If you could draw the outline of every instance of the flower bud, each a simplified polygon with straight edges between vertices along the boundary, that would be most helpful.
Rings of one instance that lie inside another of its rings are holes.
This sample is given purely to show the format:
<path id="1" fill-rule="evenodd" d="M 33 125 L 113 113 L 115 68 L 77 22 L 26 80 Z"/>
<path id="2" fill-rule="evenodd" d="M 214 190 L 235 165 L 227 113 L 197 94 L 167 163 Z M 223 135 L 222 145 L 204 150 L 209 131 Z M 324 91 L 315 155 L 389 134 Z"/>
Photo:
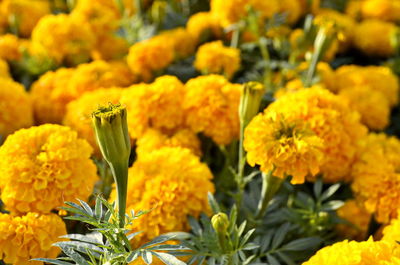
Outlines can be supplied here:
<path id="1" fill-rule="evenodd" d="M 218 234 L 225 235 L 229 226 L 229 220 L 228 216 L 224 213 L 221 212 L 214 215 L 211 220 L 211 223 L 214 229 Z"/>
<path id="2" fill-rule="evenodd" d="M 264 87 L 261 83 L 255 82 L 249 82 L 244 85 L 242 95 L 240 100 L 239 111 L 239 115 L 241 124 L 244 129 L 251 120 L 259 111 L 260 104 L 265 91 Z"/>

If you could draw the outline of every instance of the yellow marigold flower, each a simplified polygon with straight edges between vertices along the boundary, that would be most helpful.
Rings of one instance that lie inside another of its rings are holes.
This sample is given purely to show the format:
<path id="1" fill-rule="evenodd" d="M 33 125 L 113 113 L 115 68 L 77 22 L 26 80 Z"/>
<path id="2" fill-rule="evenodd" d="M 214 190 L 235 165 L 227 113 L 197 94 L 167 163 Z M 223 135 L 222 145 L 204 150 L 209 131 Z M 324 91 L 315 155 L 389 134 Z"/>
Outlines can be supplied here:
<path id="1" fill-rule="evenodd" d="M 355 196 L 356 200 L 363 204 L 364 208 L 369 212 L 374 214 L 378 222 L 387 223 L 392 219 L 397 217 L 397 211 L 400 207 L 400 174 L 396 173 L 400 170 L 400 156 L 398 152 L 400 146 L 400 142 L 397 138 L 388 136 L 384 134 L 370 134 L 358 144 L 360 144 L 359 151 L 359 157 L 353 166 L 352 173 L 353 178 L 352 189 Z"/>
<path id="2" fill-rule="evenodd" d="M 13 216 L 8 214 L 0 213 L 0 231 L 1 235 L 0 240 L 0 257 L 5 263 L 9 264 L 28 265 L 32 264 L 37 265 L 43 265 L 43 262 L 35 261 L 30 260 L 34 258 L 56 258 L 60 252 L 59 248 L 51 245 L 61 240 L 59 237 L 67 233 L 65 225 L 63 221 L 58 215 L 54 214 L 41 215 L 37 213 L 30 212 L 22 216 Z"/>
<path id="3" fill-rule="evenodd" d="M 70 102 L 80 97 L 83 93 L 103 88 L 128 86 L 132 81 L 132 76 L 127 66 L 121 63 L 117 62 L 94 61 L 91 63 L 79 65 L 76 69 L 69 69 L 61 68 L 54 72 L 49 72 L 40 77 L 32 86 L 31 94 L 33 98 L 35 115 L 36 121 L 41 124 L 46 123 L 61 123 L 66 111 L 66 105 Z"/>
<path id="4" fill-rule="evenodd" d="M 184 96 L 183 105 L 187 125 L 195 132 L 201 132 L 214 140 L 217 144 L 224 145 L 228 144 L 233 140 L 238 138 L 239 134 L 239 119 L 238 110 L 242 86 L 238 84 L 230 84 L 224 77 L 216 75 L 210 75 L 206 76 L 201 76 L 190 80 L 185 84 L 186 92 Z"/>
<path id="5" fill-rule="evenodd" d="M 321 19 L 321 18 L 330 20 L 334 21 L 341 35 L 341 37 L 339 40 L 339 51 L 342 52 L 347 50 L 352 44 L 354 32 L 354 27 L 355 29 L 356 24 L 355 20 L 351 17 L 341 13 L 332 9 L 328 9 L 324 8 L 324 9 L 319 9 L 318 14 L 315 18 L 316 19 Z"/>
<path id="6" fill-rule="evenodd" d="M 345 11 L 346 14 L 355 19 L 358 20 L 361 18 L 361 12 L 362 4 L 364 0 L 348 0 Z"/>
<path id="7" fill-rule="evenodd" d="M 383 234 L 382 241 L 385 241 L 394 246 L 396 255 L 400 255 L 400 247 L 398 242 L 400 241 L 400 218 L 396 218 L 391 221 L 389 225 L 385 226 L 383 229 Z"/>
<path id="8" fill-rule="evenodd" d="M 368 66 L 364 67 L 355 65 L 345 65 L 337 69 L 335 73 L 335 85 L 333 91 L 337 92 L 345 89 L 357 86 L 367 86 L 374 90 L 381 92 L 386 97 L 389 102 L 391 107 L 397 105 L 399 98 L 399 79 L 392 71 L 389 67 L 381 66 Z"/>
<path id="9" fill-rule="evenodd" d="M 51 13 L 50 6 L 50 2 L 46 0 L 3 0 L 0 5 L 0 9 L 3 9 L 3 14 L 7 17 L 9 22 L 15 20 L 16 25 L 18 30 L 18 34 L 23 37 L 29 37 L 33 29 L 41 18 L 46 15 Z"/>
<path id="10" fill-rule="evenodd" d="M 128 42 L 124 38 L 120 37 L 115 34 L 109 34 L 103 35 L 99 37 L 95 49 L 91 55 L 94 60 L 115 60 L 123 58 L 128 52 L 129 48 Z"/>
<path id="11" fill-rule="evenodd" d="M 394 49 L 391 43 L 391 37 L 397 29 L 396 25 L 391 23 L 373 19 L 367 19 L 358 24 L 355 28 L 354 35 L 354 46 L 368 56 L 372 56 L 389 57 L 394 54 Z M 372 35 L 375 38 L 371 38 Z"/>
<path id="12" fill-rule="evenodd" d="M 283 179 L 290 175 L 293 177 L 291 181 L 294 185 L 304 183 L 306 176 L 310 174 L 314 176 L 319 172 L 319 168 L 322 162 L 323 146 L 322 140 L 310 129 L 304 120 L 290 120 L 279 114 L 267 108 L 264 113 L 256 116 L 245 129 L 244 138 L 244 147 L 247 152 L 247 161 L 251 166 L 260 165 L 262 172 L 268 172 L 273 170 L 273 175 Z"/>
<path id="13" fill-rule="evenodd" d="M 134 85 L 128 90 L 123 92 L 121 99 L 121 103 L 126 105 L 128 114 L 127 121 L 130 135 L 134 139 L 141 137 L 148 127 L 152 127 L 156 129 L 169 131 L 174 130 L 183 126 L 184 118 L 182 108 L 182 98 L 185 92 L 184 86 L 175 76 L 161 76 L 155 80 L 155 82 L 149 85 L 142 84 Z"/>
<path id="14" fill-rule="evenodd" d="M 350 223 L 348 224 L 341 224 L 336 226 L 336 229 L 341 236 L 345 238 L 348 238 L 356 240 L 363 240 L 366 238 L 371 217 L 370 213 L 369 213 L 363 208 L 353 199 L 351 200 L 347 200 L 343 206 L 337 210 L 337 215 L 341 218 Z"/>
<path id="15" fill-rule="evenodd" d="M 349 176 L 351 167 L 355 158 L 357 147 L 356 142 L 367 133 L 367 129 L 360 122 L 358 113 L 351 110 L 347 102 L 340 97 L 332 94 L 328 90 L 318 87 L 301 90 L 295 93 L 285 94 L 267 108 L 283 115 L 289 120 L 302 119 L 306 121 L 317 136 L 323 140 L 324 163 L 321 165 L 320 170 L 326 182 L 335 182 L 345 180 Z"/>
<path id="16" fill-rule="evenodd" d="M 93 128 L 91 114 L 99 107 L 97 106 L 105 105 L 109 103 L 117 104 L 121 97 L 122 93 L 122 89 L 118 88 L 111 88 L 109 89 L 101 89 L 85 93 L 84 95 L 75 100 L 70 102 L 67 106 L 66 113 L 63 120 L 63 124 L 68 126 L 77 132 L 79 137 L 84 139 L 88 141 L 95 151 L 94 152 L 96 156 L 102 157 L 97 143 L 95 137 Z"/>
<path id="17" fill-rule="evenodd" d="M 321 2 L 321 0 L 310 0 L 312 1 L 306 0 L 299 0 L 301 6 L 304 14 L 310 13 L 310 12 L 314 14 L 317 13 L 320 8 Z"/>
<path id="18" fill-rule="evenodd" d="M 127 59 L 128 64 L 133 73 L 144 81 L 148 82 L 152 80 L 155 74 L 156 74 L 165 68 L 174 61 L 174 50 L 172 42 L 165 42 L 164 38 L 159 38 L 153 37 L 153 38 L 143 41 L 136 43 L 130 47 Z"/>
<path id="19" fill-rule="evenodd" d="M 8 63 L 5 60 L 1 59 L 0 60 L 0 78 L 11 78 L 11 75 L 10 75 Z"/>
<path id="20" fill-rule="evenodd" d="M 210 12 L 199 12 L 192 15 L 188 20 L 186 25 L 186 29 L 192 36 L 195 39 L 196 43 L 200 43 L 204 41 L 209 39 L 210 35 L 218 40 L 222 36 L 223 32 L 219 22 L 215 16 Z"/>
<path id="21" fill-rule="evenodd" d="M 74 201 L 78 198 L 84 200 L 88 198 L 97 179 L 95 164 L 90 159 L 92 149 L 86 141 L 77 137 L 77 133 L 66 127 L 58 125 L 48 124 L 27 129 L 22 129 L 9 136 L 0 148 L 0 171 L 2 172 L 0 185 L 2 190 L 1 199 L 9 211 L 16 214 L 31 212 L 47 213 L 63 205 L 64 201 Z"/>
<path id="22" fill-rule="evenodd" d="M 150 212 L 135 220 L 132 227 L 132 231 L 144 231 L 136 237 L 142 242 L 146 241 L 163 233 L 174 231 L 185 231 L 189 229 L 187 218 L 188 215 L 199 217 L 200 213 L 209 211 L 207 200 L 207 192 L 214 192 L 214 186 L 211 181 L 213 176 L 206 164 L 200 162 L 199 158 L 193 154 L 190 150 L 176 147 L 165 147 L 158 150 L 148 153 L 141 154 L 138 159 L 129 170 L 129 174 L 127 204 L 127 211 L 134 210 L 152 209 Z M 110 196 L 115 198 L 115 192 Z"/>
<path id="23" fill-rule="evenodd" d="M 26 93 L 24 87 L 20 84 L 14 81 L 9 78 L 4 78 L 0 77 L 0 135 L 2 139 L 0 142 L 8 135 L 21 128 L 28 127 L 33 125 L 33 111 L 31 98 L 30 98 L 28 93 Z"/>
<path id="24" fill-rule="evenodd" d="M 59 14 L 57 15 L 45 15 L 37 24 L 32 33 L 32 41 L 37 49 L 43 48 L 46 49 L 50 56 L 60 63 L 64 62 L 70 65 L 74 65 L 85 62 L 89 59 L 91 50 L 92 50 L 95 44 L 95 38 L 89 24 L 85 21 L 74 17 L 63 14 Z"/>
<path id="25" fill-rule="evenodd" d="M 166 43 L 171 43 L 176 59 L 188 57 L 193 54 L 195 50 L 196 41 L 192 35 L 184 28 L 180 27 L 174 29 L 165 31 L 152 38 L 157 39 L 161 42 Z"/>
<path id="26" fill-rule="evenodd" d="M 279 2 L 279 12 L 287 15 L 286 21 L 290 24 L 295 24 L 303 14 L 302 6 L 301 4 L 301 0 L 282 0 L 280 1 Z"/>
<path id="27" fill-rule="evenodd" d="M 22 54 L 22 50 L 28 47 L 28 45 L 27 41 L 20 39 L 16 36 L 12 34 L 6 34 L 0 36 L 0 59 L 9 60 L 7 61 L 18 60 L 21 58 Z"/>
<path id="28" fill-rule="evenodd" d="M 377 265 L 396 265 L 400 263 L 399 257 L 393 254 L 393 247 L 385 241 L 375 241 L 371 238 L 367 241 L 358 242 L 345 240 L 341 242 L 336 243 L 330 246 L 325 247 L 321 249 L 312 257 L 308 261 L 303 263 L 302 265 L 366 265 L 372 264 Z"/>
<path id="29" fill-rule="evenodd" d="M 211 12 L 215 15 L 217 19 L 223 27 L 226 27 L 237 22 L 242 19 L 247 15 L 246 7 L 252 7 L 255 11 L 259 12 L 263 19 L 272 17 L 273 15 L 279 11 L 279 2 L 276 0 L 271 0 L 267 1 L 261 0 L 233 0 L 229 1 L 219 0 L 211 0 L 210 4 Z"/>
<path id="30" fill-rule="evenodd" d="M 361 11 L 363 18 L 372 19 L 376 19 L 395 22 L 400 20 L 400 0 L 366 0 L 362 2 Z"/>
<path id="31" fill-rule="evenodd" d="M 240 50 L 236 48 L 226 47 L 223 45 L 222 41 L 214 41 L 201 45 L 198 50 L 196 54 L 196 58 L 194 64 L 195 68 L 200 71 L 204 74 L 224 74 L 230 80 L 240 67 Z"/>
<path id="32" fill-rule="evenodd" d="M 350 87 L 346 89 L 342 89 L 339 93 L 339 95 L 345 98 L 349 101 L 350 107 L 360 113 L 361 117 L 361 122 L 371 129 L 376 130 L 382 130 L 386 128 L 389 124 L 390 120 L 390 114 L 391 110 L 389 101 L 382 92 L 375 90 L 368 86 L 357 86 L 353 87 Z"/>
<path id="33" fill-rule="evenodd" d="M 136 145 L 136 152 L 138 156 L 149 153 L 152 151 L 160 149 L 164 147 L 179 147 L 186 148 L 193 152 L 196 156 L 201 156 L 201 144 L 200 140 L 195 133 L 188 129 L 182 129 L 172 134 L 165 134 L 158 130 L 152 129 L 147 129 L 145 133 L 137 140 Z"/>

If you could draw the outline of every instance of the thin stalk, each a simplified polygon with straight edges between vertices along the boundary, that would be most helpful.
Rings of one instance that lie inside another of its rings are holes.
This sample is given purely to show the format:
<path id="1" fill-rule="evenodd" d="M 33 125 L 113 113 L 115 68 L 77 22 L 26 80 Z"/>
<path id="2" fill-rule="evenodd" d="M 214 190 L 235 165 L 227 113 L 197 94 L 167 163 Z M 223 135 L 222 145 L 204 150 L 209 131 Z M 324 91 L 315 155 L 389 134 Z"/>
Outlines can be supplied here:
<path id="1" fill-rule="evenodd" d="M 240 29 L 238 25 L 233 32 L 232 35 L 232 37 L 230 45 L 231 48 L 237 48 L 239 43 L 240 31 Z"/>
<path id="2" fill-rule="evenodd" d="M 327 36 L 324 32 L 320 31 L 319 31 L 316 38 L 315 43 L 315 50 L 312 56 L 310 66 L 308 70 L 304 86 L 306 87 L 310 87 L 312 85 L 312 81 L 315 75 L 316 71 L 317 65 L 322 55 L 324 49 L 323 48 L 325 45 L 327 40 Z"/>
<path id="3" fill-rule="evenodd" d="M 125 164 L 121 163 L 114 163 L 112 164 L 110 163 L 111 170 L 115 180 L 117 189 L 117 199 L 115 207 L 115 209 L 118 209 L 119 215 L 119 225 L 122 229 L 125 225 L 126 202 L 127 197 L 127 193 L 128 171 L 128 163 Z"/>
<path id="4" fill-rule="evenodd" d="M 262 182 L 261 197 L 258 205 L 257 214 L 255 218 L 257 220 L 263 218 L 266 212 L 268 205 L 270 201 L 279 189 L 281 186 L 283 180 L 279 178 L 273 176 L 273 169 L 266 174 L 264 172 L 262 175 Z"/>

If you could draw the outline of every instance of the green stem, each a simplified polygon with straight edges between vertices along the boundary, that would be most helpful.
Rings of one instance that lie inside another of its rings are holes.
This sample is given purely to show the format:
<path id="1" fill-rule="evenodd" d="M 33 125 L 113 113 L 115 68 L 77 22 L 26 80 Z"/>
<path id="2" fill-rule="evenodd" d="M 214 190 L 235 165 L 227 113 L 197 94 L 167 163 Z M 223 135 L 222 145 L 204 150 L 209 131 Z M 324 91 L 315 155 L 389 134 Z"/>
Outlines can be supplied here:
<path id="1" fill-rule="evenodd" d="M 122 229 L 125 225 L 126 202 L 127 197 L 127 193 L 128 171 L 128 164 L 127 162 L 125 163 L 110 163 L 111 170 L 113 174 L 116 185 L 117 193 L 117 199 L 115 207 L 115 209 L 118 209 L 119 215 L 119 225 Z"/>
<path id="2" fill-rule="evenodd" d="M 315 75 L 317 67 L 317 65 L 322 56 L 324 46 L 326 45 L 327 37 L 327 36 L 324 32 L 320 31 L 319 31 L 316 38 L 315 43 L 315 50 L 313 54 L 312 55 L 311 61 L 307 74 L 304 86 L 306 87 L 310 87 L 312 85 L 312 81 Z"/>
<path id="3" fill-rule="evenodd" d="M 233 48 L 237 48 L 239 43 L 240 31 L 240 30 L 239 26 L 235 28 L 232 34 L 232 37 L 230 47 Z"/>
<path id="4" fill-rule="evenodd" d="M 282 179 L 273 176 L 273 169 L 266 174 L 264 172 L 262 175 L 262 184 L 261 197 L 258 205 L 257 214 L 255 219 L 258 220 L 264 217 L 265 214 L 269 203 L 270 201 L 279 189 L 280 188 L 283 181 Z"/>

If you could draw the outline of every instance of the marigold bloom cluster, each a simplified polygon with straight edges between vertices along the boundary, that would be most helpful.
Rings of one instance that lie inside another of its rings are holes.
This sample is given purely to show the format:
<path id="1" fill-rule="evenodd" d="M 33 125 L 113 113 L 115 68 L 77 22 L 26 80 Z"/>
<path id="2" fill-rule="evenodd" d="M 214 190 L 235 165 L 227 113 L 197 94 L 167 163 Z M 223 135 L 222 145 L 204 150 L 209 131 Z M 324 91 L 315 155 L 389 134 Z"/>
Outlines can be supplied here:
<path id="1" fill-rule="evenodd" d="M 21 58 L 22 54 L 22 50 L 27 48 L 28 46 L 27 41 L 20 39 L 16 36 L 11 34 L 0 35 L 0 58 L 9 61 L 15 60 L 19 60 Z"/>
<path id="2" fill-rule="evenodd" d="M 323 142 L 323 147 L 324 163 L 321 165 L 320 170 L 326 182 L 334 182 L 348 179 L 351 167 L 355 159 L 357 147 L 357 141 L 365 135 L 367 130 L 360 122 L 358 113 L 351 110 L 346 101 L 339 97 L 322 88 L 315 87 L 309 89 L 301 90 L 295 93 L 287 94 L 281 97 L 269 106 L 270 111 L 274 111 L 281 114 L 290 120 L 302 119 L 307 123 L 309 127 Z"/>
<path id="3" fill-rule="evenodd" d="M 207 166 L 200 162 L 199 158 L 193 154 L 187 149 L 175 147 L 165 147 L 149 153 L 143 153 L 129 170 L 128 192 L 127 205 L 127 211 L 140 209 L 147 210 L 153 210 L 134 221 L 132 228 L 133 232 L 140 231 L 145 231 L 137 236 L 142 242 L 164 233 L 174 231 L 184 231 L 188 230 L 187 215 L 198 217 L 201 212 L 208 212 L 207 193 L 214 192 L 214 186 L 211 181 L 213 176 Z"/>
<path id="4" fill-rule="evenodd" d="M 16 214 L 31 212 L 47 213 L 63 205 L 64 201 L 73 201 L 79 198 L 84 200 L 88 198 L 97 179 L 96 168 L 90 157 L 92 149 L 86 141 L 77 137 L 77 133 L 66 127 L 50 124 L 22 129 L 9 136 L 0 148 L 0 170 L 2 174 L 0 178 L 1 198 L 9 211 Z"/>
<path id="5" fill-rule="evenodd" d="M 8 135 L 12 133 L 18 129 L 26 127 L 33 125 L 33 113 L 32 102 L 30 97 L 28 93 L 26 93 L 24 87 L 20 84 L 11 80 L 10 78 L 0 77 L 0 134 L 3 140 Z"/>
<path id="6" fill-rule="evenodd" d="M 307 124 L 304 120 L 298 119 L 299 120 L 286 119 L 284 115 L 271 111 L 267 108 L 263 113 L 255 117 L 245 129 L 244 140 L 244 147 L 247 152 L 247 161 L 251 166 L 260 165 L 261 170 L 265 172 L 272 171 L 274 176 L 284 179 L 289 175 L 293 177 L 291 181 L 294 185 L 304 183 L 306 176 L 311 175 L 313 176 L 317 174 L 322 161 L 323 147 L 323 141 L 309 128 L 307 128 Z"/>
<path id="7" fill-rule="evenodd" d="M 233 140 L 238 138 L 239 132 L 239 125 L 238 108 L 242 89 L 242 85 L 229 83 L 224 77 L 217 75 L 208 75 L 195 78 L 188 81 L 185 86 L 186 92 L 184 96 L 183 105 L 185 116 L 185 123 L 195 132 L 201 132 L 205 135 L 213 139 L 217 144 L 224 145 L 228 144 Z"/>
<path id="8" fill-rule="evenodd" d="M 356 240 L 360 240 L 360 241 L 365 239 L 368 231 L 369 223 L 371 219 L 371 214 L 369 213 L 360 205 L 353 199 L 347 200 L 343 206 L 337 210 L 337 214 L 340 218 L 349 223 L 340 224 L 336 226 L 336 229 L 341 236 L 345 238 Z"/>
<path id="9" fill-rule="evenodd" d="M 201 43 L 204 41 L 209 39 L 209 37 L 218 37 L 222 36 L 222 28 L 219 23 L 219 22 L 212 12 L 200 12 L 191 16 L 187 22 L 186 26 L 186 30 L 190 33 L 197 43 Z"/>
<path id="10" fill-rule="evenodd" d="M 66 111 L 66 105 L 70 102 L 76 99 L 86 92 L 96 90 L 101 88 L 118 87 L 122 87 L 130 85 L 133 80 L 130 72 L 125 64 L 118 62 L 93 61 L 95 62 L 80 65 L 76 68 L 61 68 L 54 72 L 50 71 L 45 74 L 32 85 L 31 93 L 33 98 L 35 115 L 35 118 L 38 123 L 61 123 Z"/>
<path id="11" fill-rule="evenodd" d="M 8 264 L 25 265 L 33 264 L 38 265 L 43 265 L 43 262 L 37 261 L 30 261 L 30 259 L 43 257 L 52 258 L 56 258 L 60 252 L 60 249 L 52 245 L 55 241 L 60 241 L 59 237 L 66 234 L 66 228 L 62 218 L 55 214 L 48 214 L 44 215 L 29 212 L 25 215 L 19 216 L 13 216 L 8 214 L 0 213 L 0 230 L 1 234 L 0 239 L 0 259 L 1 259 Z"/>
<path id="12" fill-rule="evenodd" d="M 12 77 L 10 76 L 9 67 L 6 61 L 1 59 L 0 60 L 0 78 L 8 78 Z"/>
<path id="13" fill-rule="evenodd" d="M 400 146 L 400 142 L 397 138 L 388 136 L 384 134 L 374 134 L 370 133 L 364 140 L 360 142 L 359 153 L 357 161 L 353 166 L 352 172 L 353 178 L 352 189 L 355 195 L 356 200 L 360 202 L 368 212 L 375 215 L 377 222 L 387 223 L 392 219 L 397 217 L 397 211 L 400 206 L 400 176 L 397 171 L 400 167 L 400 156 L 398 152 Z"/>
<path id="14" fill-rule="evenodd" d="M 400 0 L 363 0 L 360 6 L 360 11 L 363 18 L 369 19 L 376 19 L 395 22 L 399 21 L 400 17 Z"/>
<path id="15" fill-rule="evenodd" d="M 240 66 L 240 50 L 235 48 L 225 47 L 221 41 L 217 41 L 204 44 L 200 46 L 196 54 L 196 59 L 194 63 L 195 68 L 203 73 L 208 74 L 223 74 L 227 79 L 231 79 L 235 73 L 239 70 Z"/>

